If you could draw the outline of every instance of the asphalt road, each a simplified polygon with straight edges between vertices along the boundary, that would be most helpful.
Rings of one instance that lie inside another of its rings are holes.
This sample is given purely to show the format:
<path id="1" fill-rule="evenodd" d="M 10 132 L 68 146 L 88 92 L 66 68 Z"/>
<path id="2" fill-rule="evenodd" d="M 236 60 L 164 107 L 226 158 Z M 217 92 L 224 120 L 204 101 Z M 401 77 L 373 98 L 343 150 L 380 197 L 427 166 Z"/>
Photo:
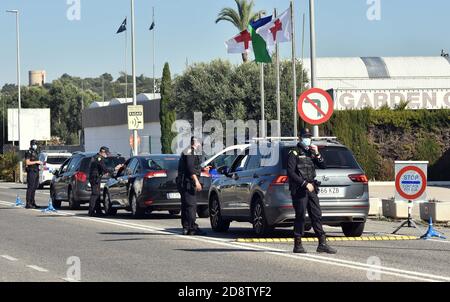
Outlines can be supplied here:
<path id="1" fill-rule="evenodd" d="M 200 219 L 199 223 L 209 234 L 204 237 L 181 236 L 180 216 L 174 217 L 164 213 L 153 214 L 143 220 L 135 220 L 125 211 L 120 211 L 116 218 L 89 218 L 86 209 L 71 212 L 65 207 L 56 214 L 47 214 L 37 210 L 28 210 L 14 207 L 15 198 L 18 193 L 23 200 L 25 196 L 25 185 L 0 183 L 0 281 L 53 281 L 57 282 L 74 281 L 90 282 L 111 281 L 175 281 L 182 282 L 193 281 L 256 282 L 303 281 L 450 281 L 450 241 L 433 240 L 332 242 L 339 251 L 337 255 L 320 255 L 315 252 L 316 243 L 305 243 L 308 255 L 293 255 L 291 244 L 245 243 L 236 242 L 237 238 L 253 238 L 251 226 L 245 223 L 233 223 L 228 234 L 218 235 L 209 230 L 209 219 Z M 368 221 L 366 228 L 367 235 L 381 235 L 391 233 L 399 223 L 375 221 Z M 38 205 L 47 205 L 49 194 L 47 189 L 37 192 Z M 291 237 L 293 232 L 287 228 L 273 232 L 272 237 Z M 330 236 L 343 236 L 338 228 L 326 228 Z M 415 230 L 403 229 L 402 234 L 418 234 Z M 450 236 L 448 229 L 439 230 Z M 79 259 L 79 271 L 76 265 Z"/>

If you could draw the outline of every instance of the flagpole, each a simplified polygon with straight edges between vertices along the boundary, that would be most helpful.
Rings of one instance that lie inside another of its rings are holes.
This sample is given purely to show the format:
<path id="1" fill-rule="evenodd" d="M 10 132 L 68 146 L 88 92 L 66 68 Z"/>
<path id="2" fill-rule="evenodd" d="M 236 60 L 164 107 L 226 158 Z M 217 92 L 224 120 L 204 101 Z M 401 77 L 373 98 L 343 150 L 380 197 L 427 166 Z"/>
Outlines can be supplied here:
<path id="1" fill-rule="evenodd" d="M 293 83 L 293 103 L 294 127 L 294 137 L 298 137 L 298 126 L 297 99 L 297 94 L 296 63 L 296 59 L 295 38 L 295 33 L 294 12 L 294 5 L 292 0 L 291 0 L 290 4 L 291 12 L 291 29 L 292 51 L 292 55 Z"/>
<path id="2" fill-rule="evenodd" d="M 125 32 L 125 98 L 127 101 L 128 97 L 128 79 L 127 66 L 128 48 L 128 34 L 126 29 Z"/>
<path id="3" fill-rule="evenodd" d="M 303 71 L 304 61 L 304 48 L 305 40 L 304 42 L 305 34 L 305 15 L 303 12 L 303 18 L 302 37 L 302 53 L 301 64 L 302 68 L 301 72 L 300 85 L 301 92 L 303 92 L 304 73 Z M 301 127 L 304 127 L 304 121 L 301 121 Z"/>
<path id="4" fill-rule="evenodd" d="M 260 63 L 260 69 L 261 89 L 261 123 L 262 123 L 260 128 L 261 130 L 261 137 L 266 137 L 266 132 L 265 112 L 265 101 L 264 74 L 264 63 Z"/>
<path id="5" fill-rule="evenodd" d="M 155 32 L 156 28 L 154 26 L 153 31 L 153 97 L 156 98 L 155 93 L 156 95 L 156 88 L 155 71 L 155 49 L 156 51 L 155 42 Z M 152 24 L 155 24 L 155 9 L 154 7 L 152 8 L 153 12 L 153 19 Z"/>
<path id="6" fill-rule="evenodd" d="M 281 100 L 280 93 L 280 63 L 279 48 L 279 44 L 277 40 L 276 43 L 276 81 L 277 79 L 276 87 L 276 91 L 277 111 L 278 131 L 278 136 L 281 137 L 281 103 L 280 98 Z M 278 10 L 274 9 L 274 14 L 275 20 L 277 17 L 277 11 Z"/>
<path id="7" fill-rule="evenodd" d="M 134 0 L 131 0 L 131 19 L 132 35 L 131 39 L 132 43 L 132 66 L 133 88 L 133 105 L 137 106 L 137 99 L 136 78 L 136 72 L 135 51 L 135 15 Z M 138 154 L 138 134 L 137 130 L 133 130 L 133 153 L 136 157 Z"/>

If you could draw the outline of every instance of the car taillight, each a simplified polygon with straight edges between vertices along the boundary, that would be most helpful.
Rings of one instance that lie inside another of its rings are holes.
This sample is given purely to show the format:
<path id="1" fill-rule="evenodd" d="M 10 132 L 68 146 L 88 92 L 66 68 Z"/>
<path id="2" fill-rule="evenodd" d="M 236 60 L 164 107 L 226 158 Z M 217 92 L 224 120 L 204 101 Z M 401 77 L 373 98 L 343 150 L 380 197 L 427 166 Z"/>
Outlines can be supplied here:
<path id="1" fill-rule="evenodd" d="M 288 176 L 283 175 L 279 175 L 281 176 L 277 176 L 272 182 L 272 185 L 283 185 L 287 183 L 288 183 Z"/>
<path id="2" fill-rule="evenodd" d="M 75 180 L 79 181 L 83 183 L 85 183 L 87 180 L 87 175 L 83 172 L 78 172 L 76 173 L 75 174 Z"/>
<path id="3" fill-rule="evenodd" d="M 366 184 L 368 184 L 368 179 L 366 175 L 364 174 L 352 174 L 347 176 L 354 182 L 358 182 Z"/>
<path id="4" fill-rule="evenodd" d="M 159 171 L 152 171 L 147 173 L 144 177 L 148 179 L 157 178 L 163 178 L 167 177 L 167 171 L 163 170 Z"/>

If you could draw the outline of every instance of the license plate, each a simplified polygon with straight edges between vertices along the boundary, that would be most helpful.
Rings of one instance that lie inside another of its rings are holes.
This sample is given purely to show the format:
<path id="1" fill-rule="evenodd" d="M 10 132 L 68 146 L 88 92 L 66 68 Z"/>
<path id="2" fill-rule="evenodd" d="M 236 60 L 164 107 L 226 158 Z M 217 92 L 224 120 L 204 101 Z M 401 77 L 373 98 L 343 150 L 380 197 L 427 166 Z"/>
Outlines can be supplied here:
<path id="1" fill-rule="evenodd" d="M 167 193 L 167 199 L 181 199 L 181 197 L 180 193 Z"/>
<path id="2" fill-rule="evenodd" d="M 345 192 L 343 188 L 337 187 L 322 187 L 320 188 L 319 197 L 332 198 L 341 198 L 345 196 Z"/>

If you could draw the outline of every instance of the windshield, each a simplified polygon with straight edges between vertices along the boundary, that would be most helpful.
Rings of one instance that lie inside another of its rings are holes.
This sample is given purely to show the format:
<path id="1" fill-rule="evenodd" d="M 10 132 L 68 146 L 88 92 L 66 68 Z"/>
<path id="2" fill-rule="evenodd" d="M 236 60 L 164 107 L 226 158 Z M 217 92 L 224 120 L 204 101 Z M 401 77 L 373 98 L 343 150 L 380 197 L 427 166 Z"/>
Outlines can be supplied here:
<path id="1" fill-rule="evenodd" d="M 44 161 L 48 164 L 51 164 L 60 165 L 66 161 L 71 156 L 65 157 L 54 157 L 48 156 L 46 161 Z"/>
<path id="2" fill-rule="evenodd" d="M 320 152 L 324 159 L 326 165 L 326 169 L 360 169 L 360 168 L 353 155 L 350 150 L 344 147 L 338 147 L 329 146 L 325 147 L 319 147 Z M 289 147 L 284 149 L 283 150 L 283 168 L 287 168 L 287 161 L 290 150 L 296 149 L 296 147 Z"/>
<path id="3" fill-rule="evenodd" d="M 177 170 L 178 168 L 179 157 L 160 157 L 158 158 L 146 158 L 144 161 L 144 169 L 147 170 L 166 170 L 170 171 Z"/>

